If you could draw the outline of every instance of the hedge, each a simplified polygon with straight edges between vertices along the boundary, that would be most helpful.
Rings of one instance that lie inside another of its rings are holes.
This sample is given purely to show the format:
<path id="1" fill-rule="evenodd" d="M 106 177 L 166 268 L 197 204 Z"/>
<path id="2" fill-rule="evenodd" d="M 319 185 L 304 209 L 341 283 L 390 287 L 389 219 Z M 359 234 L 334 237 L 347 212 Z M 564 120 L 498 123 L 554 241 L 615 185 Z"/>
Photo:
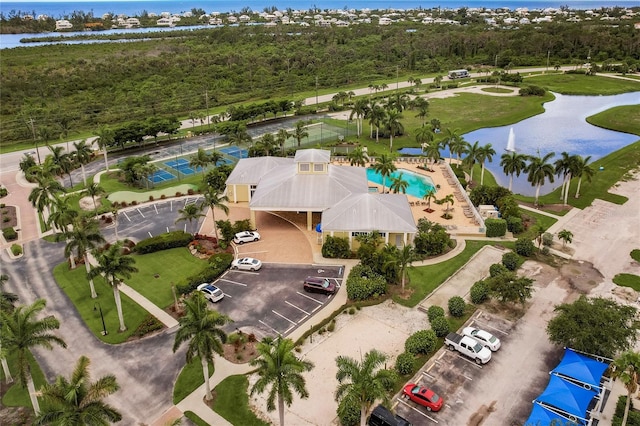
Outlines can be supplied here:
<path id="1" fill-rule="evenodd" d="M 440 317 L 444 317 L 445 315 L 445 311 L 442 307 L 435 305 L 433 305 L 428 308 L 427 313 L 430 324 L 435 318 Z"/>
<path id="2" fill-rule="evenodd" d="M 506 268 L 507 269 L 511 271 L 515 271 L 519 266 L 519 255 L 513 252 L 507 252 L 509 253 L 505 253 L 502 257 L 502 263 Z"/>
<path id="3" fill-rule="evenodd" d="M 500 237 L 505 235 L 507 230 L 507 224 L 506 220 L 502 219 L 494 219 L 490 218 L 485 220 L 486 232 L 486 237 Z"/>
<path id="4" fill-rule="evenodd" d="M 531 256 L 535 250 L 535 246 L 533 242 L 529 239 L 525 238 L 519 238 L 515 243 L 515 252 L 520 255 L 527 257 Z"/>
<path id="5" fill-rule="evenodd" d="M 174 231 L 162 234 L 146 239 L 138 243 L 134 249 L 137 252 L 141 254 L 146 254 L 168 249 L 180 247 L 186 247 L 193 240 L 193 236 L 191 234 L 180 231 Z"/>
<path id="6" fill-rule="evenodd" d="M 405 342 L 405 351 L 414 354 L 427 354 L 431 352 L 435 348 L 437 337 L 433 330 L 420 330 L 411 335 Z"/>
<path id="7" fill-rule="evenodd" d="M 449 332 L 449 324 L 448 320 L 444 317 L 436 317 L 431 323 L 431 327 L 437 337 L 445 337 Z"/>
<path id="8" fill-rule="evenodd" d="M 202 271 L 197 274 L 187 277 L 184 283 L 180 283 L 175 287 L 180 294 L 187 294 L 195 290 L 199 284 L 212 282 L 216 279 L 229 268 L 234 258 L 233 254 L 229 253 L 219 253 L 212 256 L 209 260 L 209 265 Z"/>
<path id="9" fill-rule="evenodd" d="M 459 318 L 463 316 L 466 308 L 466 304 L 463 298 L 459 296 L 452 296 L 448 302 L 448 306 L 449 312 L 451 316 Z"/>
<path id="10" fill-rule="evenodd" d="M 486 283 L 482 280 L 473 284 L 470 290 L 470 296 L 472 303 L 476 304 L 480 304 L 484 302 L 488 299 L 489 295 L 489 289 Z"/>
<path id="11" fill-rule="evenodd" d="M 522 219 L 514 216 L 511 216 L 506 219 L 507 221 L 507 229 L 514 234 L 518 234 L 524 231 L 524 227 Z"/>
<path id="12" fill-rule="evenodd" d="M 13 227 L 7 227 L 9 228 L 4 228 L 2 231 L 4 237 L 6 241 L 10 241 L 15 240 L 19 237 L 17 233 Z"/>
<path id="13" fill-rule="evenodd" d="M 499 263 L 495 263 L 497 264 L 492 264 L 489 269 L 490 277 L 494 277 L 509 270 L 506 266 L 506 265 Z M 503 256 L 503 260 L 504 262 L 504 258 Z"/>
<path id="14" fill-rule="evenodd" d="M 326 240 L 322 247 L 322 256 L 326 258 L 340 258 L 345 259 L 351 257 L 351 253 L 348 238 L 327 236 Z"/>
<path id="15" fill-rule="evenodd" d="M 396 360 L 395 367 L 396 371 L 401 375 L 407 375 L 413 372 L 413 365 L 415 357 L 412 353 L 406 352 L 402 352 L 404 353 L 399 354 Z"/>
<path id="16" fill-rule="evenodd" d="M 384 277 L 378 275 L 373 277 L 357 276 L 352 276 L 351 273 L 346 283 L 347 289 L 347 295 L 349 299 L 354 301 L 365 300 L 371 297 L 376 297 L 386 293 L 387 283 Z"/>

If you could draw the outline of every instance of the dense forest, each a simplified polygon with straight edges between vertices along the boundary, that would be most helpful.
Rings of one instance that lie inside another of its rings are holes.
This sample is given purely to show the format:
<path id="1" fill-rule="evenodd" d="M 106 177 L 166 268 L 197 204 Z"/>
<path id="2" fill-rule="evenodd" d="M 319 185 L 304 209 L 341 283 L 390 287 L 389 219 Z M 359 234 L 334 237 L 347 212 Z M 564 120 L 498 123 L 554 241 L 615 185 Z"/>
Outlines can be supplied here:
<path id="1" fill-rule="evenodd" d="M 158 34 L 154 38 L 131 42 L 29 47 L 3 50 L 0 66 L 0 118 L 3 124 L 0 134 L 2 144 L 33 139 L 45 127 L 47 136 L 68 132 L 96 131 L 101 125 L 112 125 L 155 117 L 187 116 L 201 113 L 206 108 L 225 107 L 238 102 L 286 99 L 297 100 L 319 88 L 333 88 L 337 91 L 354 83 L 363 87 L 385 80 L 417 78 L 459 68 L 473 69 L 547 64 L 549 54 L 551 64 L 584 63 L 589 56 L 592 62 L 622 64 L 632 71 L 640 67 L 640 32 L 629 22 L 614 25 L 599 23 L 552 23 L 523 26 L 517 29 L 487 28 L 484 24 L 454 25 L 426 25 L 407 22 L 393 26 L 357 25 L 345 28 L 303 28 L 254 26 L 226 27 Z"/>

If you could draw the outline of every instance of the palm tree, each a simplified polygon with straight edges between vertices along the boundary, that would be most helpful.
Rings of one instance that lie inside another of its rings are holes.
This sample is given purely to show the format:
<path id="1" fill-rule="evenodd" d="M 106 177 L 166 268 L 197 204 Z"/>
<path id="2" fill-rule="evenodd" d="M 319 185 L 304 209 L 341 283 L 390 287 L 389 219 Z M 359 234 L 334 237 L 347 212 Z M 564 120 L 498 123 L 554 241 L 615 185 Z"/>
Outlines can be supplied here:
<path id="1" fill-rule="evenodd" d="M 306 130 L 306 126 L 304 121 L 300 120 L 295 123 L 295 128 L 292 135 L 297 141 L 297 146 L 300 147 L 301 145 L 301 140 L 304 138 L 308 138 L 309 134 Z"/>
<path id="2" fill-rule="evenodd" d="M 374 349 L 364 355 L 364 359 L 360 362 L 345 356 L 337 356 L 336 361 L 338 371 L 336 375 L 339 385 L 335 393 L 335 398 L 339 405 L 339 412 L 345 405 L 358 404 L 361 412 L 360 421 L 361 426 L 365 426 L 367 413 L 376 400 L 388 401 L 388 392 L 393 386 L 395 379 L 395 375 L 393 371 L 379 368 L 385 363 L 387 356 Z"/>
<path id="3" fill-rule="evenodd" d="M 461 138 L 459 134 L 459 129 L 454 129 L 448 128 L 444 130 L 445 136 L 443 140 L 443 147 L 449 147 L 450 155 L 450 159 L 449 164 L 452 164 L 452 156 L 454 152 L 453 148 L 456 144 Z"/>
<path id="4" fill-rule="evenodd" d="M 445 211 L 445 215 L 446 213 L 447 215 L 450 210 L 449 203 L 452 207 L 454 203 L 454 198 L 453 194 L 449 194 L 444 197 L 436 202 L 438 204 L 446 204 Z"/>
<path id="5" fill-rule="evenodd" d="M 569 193 L 568 192 L 568 187 L 570 183 L 571 175 L 571 170 L 573 159 L 567 152 L 562 152 L 560 158 L 554 162 L 554 171 L 558 176 L 562 176 L 562 186 L 560 199 L 565 201 L 565 192 Z"/>
<path id="6" fill-rule="evenodd" d="M 431 159 L 434 164 L 440 160 L 441 156 L 440 152 L 441 148 L 441 141 L 432 140 L 424 146 L 424 152 L 427 157 Z"/>
<path id="7" fill-rule="evenodd" d="M 386 111 L 379 105 L 373 104 L 370 108 L 368 112 L 369 123 L 372 128 L 375 127 L 376 129 L 376 143 L 379 143 L 379 132 L 380 128 L 385 120 L 386 115 Z"/>
<path id="8" fill-rule="evenodd" d="M 94 206 L 94 214 L 98 215 L 97 214 L 97 208 L 96 197 L 100 195 L 105 194 L 106 192 L 103 187 L 102 187 L 97 183 L 92 183 L 92 184 L 86 187 L 85 191 L 87 195 L 91 196 Z"/>
<path id="9" fill-rule="evenodd" d="M 15 304 L 18 300 L 18 296 L 13 293 L 4 291 L 4 284 L 9 280 L 9 276 L 5 274 L 0 274 L 0 312 L 11 312 L 15 309 Z M 6 358 L 5 353 L 2 348 L 2 343 L 0 338 L 0 363 L 2 367 L 5 379 L 5 383 L 9 384 L 14 381 L 10 371 Z"/>
<path id="10" fill-rule="evenodd" d="M 404 132 L 404 128 L 402 123 L 400 121 L 403 117 L 399 111 L 395 109 L 391 109 L 386 112 L 385 129 L 389 131 L 390 141 L 390 150 L 394 149 L 393 148 L 393 137 L 396 133 L 400 134 Z"/>
<path id="11" fill-rule="evenodd" d="M 483 180 L 485 168 L 485 161 L 492 162 L 493 155 L 497 152 L 492 148 L 492 144 L 489 143 L 479 148 L 477 156 L 477 160 L 481 163 L 481 181 L 480 185 L 483 186 Z"/>
<path id="12" fill-rule="evenodd" d="M 105 165 L 105 170 L 109 170 L 107 155 L 108 147 L 112 145 L 115 141 L 115 135 L 113 130 L 106 126 L 101 126 L 97 133 L 98 135 L 97 142 L 99 147 L 103 152 L 104 159 Z"/>
<path id="13" fill-rule="evenodd" d="M 370 160 L 366 152 L 361 148 L 363 147 L 357 146 L 354 150 L 347 154 L 347 157 L 350 161 L 350 165 L 352 166 L 365 167 L 367 162 Z"/>
<path id="14" fill-rule="evenodd" d="M 54 138 L 54 133 L 52 129 L 47 126 L 43 126 L 38 129 L 38 134 L 40 138 L 44 143 L 44 144 L 48 146 L 48 142 Z M 42 164 L 39 151 L 36 144 L 36 150 L 38 158 L 38 164 L 40 165 Z"/>
<path id="15" fill-rule="evenodd" d="M 614 360 L 612 376 L 614 379 L 619 378 L 627 390 L 627 396 L 624 414 L 622 419 L 621 426 L 625 426 L 627 421 L 629 408 L 632 394 L 635 393 L 638 388 L 638 383 L 640 376 L 640 353 L 629 351 L 622 354 Z"/>
<path id="16" fill-rule="evenodd" d="M 193 233 L 193 222 L 195 219 L 196 225 L 200 217 L 204 217 L 205 215 L 201 213 L 202 209 L 202 205 L 197 204 L 193 203 L 192 204 L 188 204 L 184 206 L 184 208 L 179 210 L 180 216 L 175 222 L 188 221 L 192 229 L 192 235 Z"/>
<path id="17" fill-rule="evenodd" d="M 260 356 L 250 362 L 250 365 L 256 367 L 259 378 L 252 387 L 251 394 L 264 392 L 266 388 L 270 386 L 267 399 L 267 411 L 275 411 L 275 398 L 278 397 L 278 407 L 280 422 L 280 426 L 284 426 L 284 411 L 285 405 L 290 406 L 293 401 L 292 390 L 304 399 L 308 398 L 308 392 L 305 386 L 305 380 L 301 373 L 309 371 L 314 367 L 313 363 L 297 358 L 294 353 L 295 343 L 290 339 L 280 337 L 276 339 L 268 338 L 263 339 L 257 346 L 257 351 Z"/>
<path id="18" fill-rule="evenodd" d="M 265 156 L 269 156 L 277 145 L 274 136 L 270 133 L 265 133 L 256 144 L 256 148 L 263 151 Z"/>
<path id="19" fill-rule="evenodd" d="M 275 139 L 277 144 L 280 148 L 283 156 L 285 155 L 285 146 L 287 139 L 291 136 L 287 131 L 286 129 L 279 129 L 276 135 Z"/>
<path id="20" fill-rule="evenodd" d="M 226 316 L 208 308 L 206 299 L 201 292 L 195 292 L 188 298 L 184 300 L 185 306 L 185 315 L 179 319 L 179 328 L 175 336 L 173 350 L 174 354 L 184 342 L 189 342 L 186 354 L 186 362 L 189 363 L 196 357 L 200 358 L 202 366 L 207 400 L 211 400 L 212 396 L 209 383 L 209 362 L 213 362 L 214 353 L 223 355 L 223 345 L 226 341 L 226 333 L 219 328 L 230 322 L 230 318 Z"/>
<path id="21" fill-rule="evenodd" d="M 460 156 L 468 153 L 469 143 L 461 137 L 459 137 L 454 139 L 448 143 L 450 151 L 456 154 L 458 164 L 460 164 Z"/>
<path id="22" fill-rule="evenodd" d="M 362 98 L 355 100 L 351 113 L 349 117 L 349 120 L 353 119 L 354 115 L 356 117 L 357 131 L 357 137 L 359 138 L 362 132 L 362 121 L 367 112 L 368 108 L 368 103 L 366 99 Z"/>
<path id="23" fill-rule="evenodd" d="M 587 182 L 591 182 L 592 178 L 594 175 L 594 169 L 588 164 L 592 156 L 588 156 L 585 158 L 580 157 L 582 156 L 577 156 L 573 165 L 574 166 L 573 175 L 579 178 L 576 193 L 574 198 L 580 198 L 580 189 L 583 176 L 587 178 Z"/>
<path id="24" fill-rule="evenodd" d="M 535 205 L 538 205 L 539 193 L 541 187 L 548 178 L 550 182 L 554 182 L 554 169 L 552 165 L 547 162 L 556 154 L 553 152 L 549 152 L 544 157 L 536 156 L 529 157 L 530 162 L 526 169 L 528 175 L 527 180 L 534 186 L 536 186 Z"/>
<path id="25" fill-rule="evenodd" d="M 189 166 L 195 169 L 201 167 L 203 182 L 205 178 L 205 170 L 208 165 L 211 164 L 211 159 L 209 155 L 201 148 L 199 148 L 196 154 L 195 154 L 190 157 Z"/>
<path id="26" fill-rule="evenodd" d="M 116 392 L 120 388 L 114 375 L 107 375 L 92 383 L 88 369 L 91 361 L 85 356 L 80 356 L 69 380 L 61 376 L 57 376 L 54 383 L 44 385 L 40 391 L 40 395 L 44 402 L 40 415 L 35 420 L 34 425 L 76 425 L 80 426 L 89 425 L 105 425 L 118 422 L 122 419 L 122 415 L 113 407 L 105 403 L 102 399 Z"/>
<path id="27" fill-rule="evenodd" d="M 423 126 L 415 130 L 415 138 L 417 143 L 419 143 L 423 151 L 426 146 L 433 141 L 435 136 L 432 129 L 428 126 L 423 125 Z"/>
<path id="28" fill-rule="evenodd" d="M 399 274 L 401 278 L 401 286 L 402 292 L 404 292 L 407 272 L 412 262 L 418 259 L 415 251 L 412 245 L 403 245 L 402 249 L 396 249 L 393 253 L 392 257 L 384 263 L 385 265 L 396 266 L 399 270 Z"/>
<path id="29" fill-rule="evenodd" d="M 409 185 L 407 181 L 403 179 L 403 174 L 402 172 L 396 177 L 391 177 L 391 179 L 390 190 L 394 192 L 395 193 L 401 192 L 406 195 L 406 189 L 407 189 Z"/>
<path id="30" fill-rule="evenodd" d="M 204 204 L 210 207 L 212 215 L 213 225 L 214 226 L 213 231 L 214 237 L 218 238 L 216 221 L 215 216 L 215 209 L 218 208 L 224 212 L 228 216 L 229 212 L 229 208 L 226 204 L 229 200 L 226 195 L 221 195 L 220 191 L 210 186 L 207 186 L 207 190 L 204 194 Z"/>
<path id="31" fill-rule="evenodd" d="M 90 264 L 88 256 L 88 252 L 94 249 L 100 244 L 106 241 L 100 232 L 98 224 L 96 220 L 92 218 L 83 218 L 74 221 L 73 226 L 65 232 L 65 236 L 67 243 L 64 252 L 65 256 L 73 259 L 73 251 L 76 250 L 76 256 L 83 259 L 87 273 L 92 298 L 97 298 L 93 280 L 90 276 Z M 71 265 L 75 265 L 74 261 Z"/>
<path id="32" fill-rule="evenodd" d="M 50 205 L 51 212 L 49 217 L 46 222 L 46 224 L 64 233 L 72 223 L 74 219 L 78 217 L 78 212 L 72 209 L 67 198 L 55 196 Z"/>
<path id="33" fill-rule="evenodd" d="M 91 162 L 92 154 L 92 150 L 89 144 L 88 146 L 85 139 L 78 142 L 74 142 L 73 145 L 75 149 L 75 157 L 79 163 L 81 167 L 84 185 L 87 185 L 86 175 L 84 165 Z"/>
<path id="34" fill-rule="evenodd" d="M 467 156 L 464 158 L 463 163 L 465 165 L 469 168 L 470 172 L 470 182 L 473 181 L 473 170 L 474 166 L 478 160 L 478 153 L 481 148 L 479 145 L 479 141 L 477 141 L 472 145 L 468 145 L 467 152 Z"/>
<path id="35" fill-rule="evenodd" d="M 432 188 L 427 189 L 423 197 L 427 202 L 427 209 L 431 210 L 431 209 L 430 205 L 432 200 L 436 201 L 436 192 L 435 188 L 431 187 Z"/>
<path id="36" fill-rule="evenodd" d="M 415 107 L 418 109 L 418 114 L 416 114 L 416 118 L 420 118 L 422 126 L 426 125 L 425 124 L 426 117 L 428 116 L 428 110 L 429 104 L 427 100 L 421 97 L 417 97 L 414 102 Z"/>
<path id="37" fill-rule="evenodd" d="M 393 172 L 397 169 L 394 163 L 394 158 L 386 154 L 382 154 L 380 157 L 376 158 L 376 160 L 372 167 L 378 173 L 382 176 L 383 192 L 385 192 L 385 187 L 386 179 Z"/>
<path id="38" fill-rule="evenodd" d="M 126 331 L 126 326 L 124 322 L 119 288 L 122 278 L 130 278 L 132 273 L 139 272 L 135 265 L 135 259 L 129 256 L 123 254 L 123 247 L 121 242 L 117 242 L 98 254 L 94 249 L 94 255 L 98 265 L 93 267 L 89 273 L 89 278 L 92 279 L 99 275 L 104 275 L 107 281 L 112 287 L 120 324 L 120 332 Z"/>
<path id="39" fill-rule="evenodd" d="M 573 234 L 571 231 L 564 229 L 558 232 L 558 238 L 563 241 L 563 247 L 567 244 L 565 243 L 570 243 L 572 242 Z"/>
<path id="40" fill-rule="evenodd" d="M 512 189 L 513 177 L 514 173 L 518 178 L 522 171 L 526 170 L 526 162 L 527 156 L 523 154 L 519 154 L 514 151 L 510 153 L 506 153 L 501 156 L 501 160 L 500 164 L 503 168 L 504 173 L 510 176 L 509 187 L 509 191 L 513 190 Z"/>
<path id="41" fill-rule="evenodd" d="M 34 174 L 33 178 L 38 186 L 32 189 L 28 197 L 28 199 L 32 205 L 42 216 L 45 222 L 48 218 L 49 209 L 52 204 L 56 194 L 64 191 L 62 185 L 56 180 L 44 174 Z"/>
<path id="42" fill-rule="evenodd" d="M 70 154 L 65 152 L 63 146 L 47 146 L 51 152 L 51 156 L 53 164 L 55 164 L 56 168 L 59 172 L 60 175 L 67 173 L 69 177 L 71 188 L 73 184 L 70 173 L 72 169 L 72 160 Z"/>
<path id="43" fill-rule="evenodd" d="M 19 306 L 11 312 L 2 310 L 0 314 L 2 321 L 2 333 L 1 340 L 3 348 L 9 354 L 15 354 L 18 379 L 22 386 L 27 388 L 36 417 L 40 412 L 39 405 L 29 363 L 30 348 L 41 347 L 52 350 L 54 343 L 66 349 L 66 343 L 60 338 L 49 332 L 59 328 L 60 322 L 53 316 L 48 316 L 41 319 L 36 318 L 45 307 L 47 302 L 43 299 L 38 299 L 30 306 Z"/>

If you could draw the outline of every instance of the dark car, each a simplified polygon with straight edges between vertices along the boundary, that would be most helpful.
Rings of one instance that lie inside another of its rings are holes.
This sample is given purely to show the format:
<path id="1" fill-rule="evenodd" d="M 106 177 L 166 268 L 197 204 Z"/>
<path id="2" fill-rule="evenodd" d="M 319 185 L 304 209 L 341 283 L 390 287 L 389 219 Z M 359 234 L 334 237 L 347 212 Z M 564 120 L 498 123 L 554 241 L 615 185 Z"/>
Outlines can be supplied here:
<path id="1" fill-rule="evenodd" d="M 413 426 L 409 421 L 398 415 L 395 415 L 390 411 L 382 405 L 377 405 L 379 406 L 375 407 L 368 421 L 368 425 L 373 426 Z"/>
<path id="2" fill-rule="evenodd" d="M 321 277 L 307 277 L 304 282 L 304 290 L 308 292 L 312 292 L 321 293 L 329 295 L 336 293 L 337 289 L 336 285 L 330 279 Z"/>

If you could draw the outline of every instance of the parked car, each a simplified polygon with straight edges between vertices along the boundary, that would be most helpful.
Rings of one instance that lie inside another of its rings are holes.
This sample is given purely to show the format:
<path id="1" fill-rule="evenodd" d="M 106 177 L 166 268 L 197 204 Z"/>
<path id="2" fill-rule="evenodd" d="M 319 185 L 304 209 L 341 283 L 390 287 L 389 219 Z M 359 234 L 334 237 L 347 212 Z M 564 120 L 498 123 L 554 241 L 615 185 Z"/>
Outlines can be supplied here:
<path id="1" fill-rule="evenodd" d="M 443 399 L 432 390 L 409 382 L 403 389 L 403 393 L 404 397 L 416 403 L 425 407 L 429 411 L 439 411 L 442 407 L 443 403 Z"/>
<path id="2" fill-rule="evenodd" d="M 457 351 L 471 358 L 478 364 L 485 364 L 491 360 L 491 351 L 473 338 L 468 336 L 463 336 L 453 332 L 445 336 L 444 345 L 446 346 L 452 351 Z"/>
<path id="3" fill-rule="evenodd" d="M 254 258 L 247 257 L 243 258 L 237 259 L 232 262 L 231 267 L 233 269 L 255 271 L 259 270 L 262 266 L 262 262 Z"/>
<path id="4" fill-rule="evenodd" d="M 382 405 L 377 405 L 374 409 L 368 421 L 368 426 L 413 426 L 410 422 L 404 418 L 398 415 L 393 413 Z"/>
<path id="5" fill-rule="evenodd" d="M 307 292 L 312 292 L 321 293 L 329 295 L 336 293 L 337 289 L 336 285 L 327 278 L 319 277 L 307 277 L 304 282 L 303 288 Z"/>
<path id="6" fill-rule="evenodd" d="M 219 288 L 212 284 L 206 283 L 198 285 L 197 290 L 201 291 L 208 300 L 212 302 L 217 302 L 224 298 L 224 293 Z"/>
<path id="7" fill-rule="evenodd" d="M 233 242 L 240 245 L 245 243 L 246 242 L 254 242 L 260 240 L 260 234 L 256 231 L 244 231 L 242 232 L 236 233 L 234 237 Z"/>
<path id="8" fill-rule="evenodd" d="M 477 341 L 494 352 L 498 350 L 501 346 L 500 340 L 487 331 L 479 329 L 472 327 L 465 327 L 463 330 L 463 335 L 469 336 Z"/>

